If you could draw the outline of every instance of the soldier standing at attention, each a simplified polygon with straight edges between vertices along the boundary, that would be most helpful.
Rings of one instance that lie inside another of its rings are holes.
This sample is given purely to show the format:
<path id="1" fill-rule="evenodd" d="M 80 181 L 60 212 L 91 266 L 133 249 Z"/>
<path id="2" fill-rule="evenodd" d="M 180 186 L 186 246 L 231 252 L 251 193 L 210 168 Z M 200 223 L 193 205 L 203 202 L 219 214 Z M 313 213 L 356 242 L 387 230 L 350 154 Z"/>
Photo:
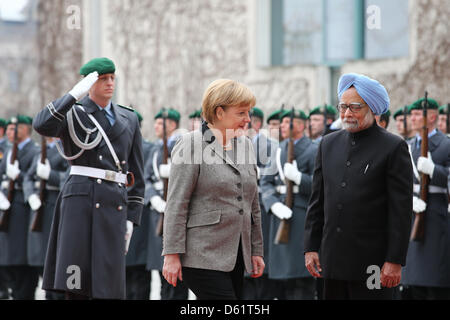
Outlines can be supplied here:
<path id="1" fill-rule="evenodd" d="M 37 132 L 45 136 L 59 137 L 62 141 L 64 156 L 71 165 L 69 178 L 62 189 L 56 205 L 44 270 L 43 289 L 66 292 L 66 299 L 125 299 L 125 255 L 134 225 L 139 225 L 142 211 L 144 190 L 142 139 L 137 116 L 132 109 L 112 103 L 115 85 L 115 64 L 108 58 L 97 58 L 90 61 L 80 69 L 80 74 L 85 76 L 69 93 L 50 103 L 37 114 L 34 127 Z"/>
<path id="2" fill-rule="evenodd" d="M 28 202 L 32 211 L 36 213 L 30 215 L 30 226 L 32 226 L 37 213 L 37 210 L 41 210 L 41 218 L 42 224 L 40 229 L 36 230 L 29 230 L 27 252 L 29 265 L 37 268 L 42 277 L 44 264 L 56 201 L 61 188 L 68 176 L 68 163 L 58 152 L 56 145 L 58 139 L 46 137 L 46 157 L 45 164 L 41 163 L 41 153 L 37 153 L 34 158 L 31 166 L 24 179 L 23 188 L 24 195 Z M 59 300 L 64 299 L 64 295 L 49 291 L 46 291 L 46 300 Z M 45 183 L 45 190 L 43 200 L 40 196 L 40 189 L 43 182 Z"/>
<path id="3" fill-rule="evenodd" d="M 12 298 L 19 300 L 33 300 L 36 287 L 37 287 L 39 275 L 37 269 L 29 265 L 27 255 L 27 243 L 30 214 L 30 208 L 28 199 L 24 195 L 23 189 L 24 179 L 27 172 L 33 163 L 34 156 L 39 152 L 39 148 L 30 138 L 32 130 L 32 118 L 27 116 L 19 115 L 13 123 L 13 117 L 8 121 L 6 134 L 11 143 L 15 141 L 15 130 L 17 125 L 17 157 L 13 164 L 11 164 L 12 148 L 5 155 L 0 165 L 0 177 L 2 177 L 2 192 L 0 192 L 0 210 L 10 210 L 10 218 L 7 230 L 0 231 L 0 266 L 5 266 L 5 270 L 9 285 L 12 290 Z M 11 202 L 7 199 L 8 191 L 8 187 L 11 181 L 14 181 L 14 191 L 13 198 Z"/>

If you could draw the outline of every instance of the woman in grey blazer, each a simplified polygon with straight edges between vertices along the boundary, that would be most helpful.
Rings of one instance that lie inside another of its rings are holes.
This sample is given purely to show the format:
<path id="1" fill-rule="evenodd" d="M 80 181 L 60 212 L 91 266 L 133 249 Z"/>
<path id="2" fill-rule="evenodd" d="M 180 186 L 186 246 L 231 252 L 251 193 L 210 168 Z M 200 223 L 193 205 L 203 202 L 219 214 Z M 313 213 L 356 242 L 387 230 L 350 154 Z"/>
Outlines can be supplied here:
<path id="1" fill-rule="evenodd" d="M 242 135 L 249 120 L 249 112 L 256 102 L 253 93 L 244 85 L 232 80 L 220 79 L 210 84 L 203 97 L 202 114 L 205 120 L 200 130 L 190 132 L 179 139 L 172 152 L 172 164 L 169 180 L 167 206 L 165 211 L 163 235 L 163 253 L 164 258 L 163 277 L 175 287 L 178 279 L 183 280 L 199 299 L 241 299 L 244 269 L 255 277 L 262 276 L 264 268 L 260 210 L 258 196 L 256 163 L 251 141 Z"/>

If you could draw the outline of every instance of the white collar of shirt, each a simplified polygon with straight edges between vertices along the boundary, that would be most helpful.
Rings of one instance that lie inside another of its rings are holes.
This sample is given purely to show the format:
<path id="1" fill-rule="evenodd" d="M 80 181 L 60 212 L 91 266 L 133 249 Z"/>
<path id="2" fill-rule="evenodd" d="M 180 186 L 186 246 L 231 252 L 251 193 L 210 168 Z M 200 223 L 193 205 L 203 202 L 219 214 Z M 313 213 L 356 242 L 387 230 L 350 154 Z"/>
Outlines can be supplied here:
<path id="1" fill-rule="evenodd" d="M 31 138 L 28 138 L 18 144 L 18 149 L 21 150 L 27 143 L 31 141 Z"/>

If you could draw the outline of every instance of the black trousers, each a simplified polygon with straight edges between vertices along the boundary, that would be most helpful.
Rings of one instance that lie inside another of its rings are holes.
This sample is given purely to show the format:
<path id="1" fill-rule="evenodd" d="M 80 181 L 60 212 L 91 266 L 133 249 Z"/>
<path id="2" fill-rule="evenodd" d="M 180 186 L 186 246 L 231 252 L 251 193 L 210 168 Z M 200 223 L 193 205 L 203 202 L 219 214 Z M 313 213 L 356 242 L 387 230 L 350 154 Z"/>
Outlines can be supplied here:
<path id="1" fill-rule="evenodd" d="M 11 295 L 14 300 L 35 300 L 35 292 L 38 284 L 39 276 L 39 269 L 40 268 L 26 265 L 18 265 L 16 266 L 5 266 L 3 270 L 4 270 L 4 276 L 6 277 L 8 285 L 12 291 Z"/>
<path id="2" fill-rule="evenodd" d="M 151 271 L 146 270 L 145 265 L 140 265 L 136 266 L 126 266 L 126 296 L 127 300 L 150 300 L 151 282 Z"/>
<path id="3" fill-rule="evenodd" d="M 324 279 L 324 299 L 327 300 L 393 300 L 393 288 L 389 288 L 381 287 L 381 289 L 373 289 L 371 290 L 367 288 L 366 281 L 348 281 L 342 280 Z"/>
<path id="4" fill-rule="evenodd" d="M 282 280 L 269 279 L 267 273 L 258 278 L 244 277 L 243 294 L 243 300 L 271 300 L 278 299 L 280 300 L 284 298 L 283 287 Z"/>
<path id="5" fill-rule="evenodd" d="M 225 272 L 219 271 L 185 267 L 182 268 L 182 275 L 184 281 L 197 297 L 198 300 L 241 300 L 242 296 L 244 276 L 244 268 L 245 270 L 241 247 L 239 244 L 237 259 L 234 269 L 230 272 Z"/>
<path id="6" fill-rule="evenodd" d="M 450 288 L 440 287 L 435 287 L 413 286 L 407 286 L 406 293 L 403 297 L 404 300 L 450 300 Z"/>
<path id="7" fill-rule="evenodd" d="M 175 287 L 168 283 L 163 276 L 161 271 L 158 273 L 160 274 L 161 284 L 161 300 L 187 300 L 188 298 L 188 289 L 186 285 L 183 281 L 177 281 L 177 286 Z M 183 279 L 184 280 L 184 276 Z"/>

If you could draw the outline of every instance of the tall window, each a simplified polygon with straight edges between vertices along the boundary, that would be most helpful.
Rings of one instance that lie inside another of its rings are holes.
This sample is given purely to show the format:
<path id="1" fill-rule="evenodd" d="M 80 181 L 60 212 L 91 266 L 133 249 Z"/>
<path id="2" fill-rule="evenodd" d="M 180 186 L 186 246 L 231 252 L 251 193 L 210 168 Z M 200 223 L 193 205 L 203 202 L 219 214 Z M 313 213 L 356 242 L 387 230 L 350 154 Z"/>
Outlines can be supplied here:
<path id="1" fill-rule="evenodd" d="M 259 5 L 267 7 L 268 16 L 267 22 L 270 26 L 270 59 L 266 59 L 270 65 L 322 64 L 333 66 L 339 66 L 350 60 L 363 59 L 381 59 L 408 56 L 408 0 L 264 0 L 259 0 Z M 259 21 L 258 26 L 267 24 Z M 257 30 L 263 30 L 259 26 Z"/>

